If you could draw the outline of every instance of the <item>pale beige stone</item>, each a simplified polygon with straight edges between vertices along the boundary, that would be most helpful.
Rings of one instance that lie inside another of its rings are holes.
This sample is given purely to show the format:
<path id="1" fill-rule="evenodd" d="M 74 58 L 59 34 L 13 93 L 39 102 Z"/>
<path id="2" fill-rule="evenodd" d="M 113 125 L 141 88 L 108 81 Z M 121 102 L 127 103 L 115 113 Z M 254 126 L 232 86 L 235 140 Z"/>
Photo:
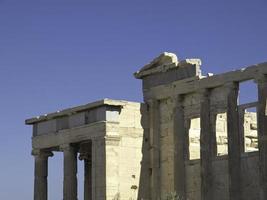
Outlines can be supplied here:
<path id="1" fill-rule="evenodd" d="M 84 105 L 29 119 L 25 123 L 33 125 L 33 131 L 32 146 L 34 151 L 64 151 L 66 168 L 64 200 L 76 200 L 76 181 L 75 156 L 80 150 L 81 144 L 90 141 L 90 148 L 85 152 L 91 173 L 87 175 L 86 188 L 91 182 L 91 189 L 87 191 L 85 200 L 157 200 L 174 191 L 179 191 L 179 195 L 188 200 L 228 200 L 233 199 L 252 200 L 267 199 L 266 180 L 266 141 L 264 140 L 266 132 L 265 114 L 266 80 L 262 78 L 267 72 L 267 62 L 243 69 L 216 75 L 201 76 L 201 59 L 191 59 L 179 60 L 175 54 L 165 52 L 135 73 L 135 77 L 143 80 L 144 104 L 132 102 L 106 99 Z M 242 105 L 237 105 L 237 83 L 256 78 L 259 84 L 260 105 L 253 103 Z M 36 183 L 35 200 L 47 200 L 46 181 L 47 158 L 41 159 L 36 157 Z M 246 111 L 246 108 L 258 106 L 258 114 Z M 207 130 L 209 134 L 207 138 L 213 141 L 203 141 L 203 136 L 207 136 L 203 130 Z M 234 137 L 240 133 L 244 135 L 244 142 L 240 145 L 241 138 Z M 73 147 L 72 151 L 63 150 L 63 146 Z M 205 193 L 213 191 L 209 198 L 205 199 Z M 207 91 L 209 95 L 203 100 L 203 91 Z M 234 163 L 238 164 L 238 169 L 233 174 Z M 210 120 L 210 124 L 206 121 L 200 119 L 200 111 L 203 118 Z M 207 180 L 211 180 L 206 188 L 202 185 L 207 185 Z M 205 149 L 208 143 L 211 149 Z M 205 127 L 201 132 L 201 124 Z M 244 120 L 243 124 L 236 124 Z M 72 179 L 67 179 L 70 174 Z M 234 108 L 230 110 L 227 106 Z M 262 166 L 259 171 L 259 164 Z"/>

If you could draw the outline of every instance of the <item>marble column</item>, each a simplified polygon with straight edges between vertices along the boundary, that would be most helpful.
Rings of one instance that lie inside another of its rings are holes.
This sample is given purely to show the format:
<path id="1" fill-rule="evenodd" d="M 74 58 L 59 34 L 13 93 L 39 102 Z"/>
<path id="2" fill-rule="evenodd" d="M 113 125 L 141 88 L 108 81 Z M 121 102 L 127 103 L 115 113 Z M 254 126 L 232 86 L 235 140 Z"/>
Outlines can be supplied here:
<path id="1" fill-rule="evenodd" d="M 34 200 L 47 200 L 47 185 L 48 167 L 48 158 L 49 156 L 53 156 L 52 152 L 48 152 L 40 150 L 34 150 L 33 149 L 32 154 L 35 158 L 34 175 Z"/>
<path id="2" fill-rule="evenodd" d="M 257 109 L 258 127 L 258 134 L 259 154 L 259 164 L 260 194 L 260 200 L 266 200 L 267 198 L 267 118 L 266 114 L 267 88 L 267 77 L 263 75 L 257 80 L 258 84 L 258 105 Z"/>
<path id="3" fill-rule="evenodd" d="M 228 90 L 227 99 L 227 125 L 228 147 L 228 158 L 229 180 L 229 186 L 230 200 L 240 200 L 242 196 L 241 184 L 241 158 L 242 144 L 240 144 L 241 138 L 239 127 L 239 123 L 238 102 L 238 97 L 239 87 L 238 83 L 234 82 L 225 85 L 225 86 Z"/>
<path id="4" fill-rule="evenodd" d="M 92 144 L 91 142 L 88 142 L 80 144 L 80 152 L 79 159 L 84 161 L 84 200 L 92 200 Z"/>
<path id="5" fill-rule="evenodd" d="M 149 102 L 149 120 L 150 126 L 149 124 L 150 130 L 150 140 L 151 150 L 150 148 L 151 154 L 151 161 L 150 159 L 151 165 L 152 174 L 151 179 L 151 198 L 154 199 L 159 199 L 161 196 L 160 167 L 160 136 L 159 127 L 160 123 L 159 122 L 160 118 L 159 107 L 159 101 L 155 99 L 154 99 Z"/>
<path id="6" fill-rule="evenodd" d="M 184 107 L 183 105 L 184 99 L 183 95 L 178 95 L 176 99 L 175 98 L 176 104 L 176 105 L 174 109 L 174 121 L 173 119 L 174 127 L 174 179 L 174 183 L 175 191 L 185 199 L 186 199 L 186 190 L 185 161 L 188 157 L 188 135 L 186 130 L 184 114 Z"/>
<path id="7" fill-rule="evenodd" d="M 201 99 L 200 118 L 201 132 L 200 136 L 200 140 L 201 170 L 201 199 L 204 200 L 212 200 L 214 199 L 213 194 L 213 176 L 212 161 L 214 154 L 213 144 L 215 135 L 213 131 L 212 130 L 211 112 L 210 97 L 210 90 L 206 89 L 204 89 L 201 93 Z"/>
<path id="8" fill-rule="evenodd" d="M 60 147 L 64 154 L 64 174 L 63 193 L 63 200 L 77 200 L 77 149 L 69 144 L 65 144 L 67 145 L 63 145 Z"/>

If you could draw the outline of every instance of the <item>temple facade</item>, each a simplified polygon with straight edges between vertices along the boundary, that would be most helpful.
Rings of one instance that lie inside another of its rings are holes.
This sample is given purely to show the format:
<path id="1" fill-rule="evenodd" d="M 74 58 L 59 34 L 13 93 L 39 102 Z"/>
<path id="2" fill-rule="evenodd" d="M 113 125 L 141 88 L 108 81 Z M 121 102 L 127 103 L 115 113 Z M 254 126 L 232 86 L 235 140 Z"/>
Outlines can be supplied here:
<path id="1" fill-rule="evenodd" d="M 267 200 L 267 120 L 266 111 L 267 89 L 267 63 L 263 63 L 218 75 L 208 74 L 204 77 L 201 72 L 201 59 L 178 60 L 177 55 L 170 53 L 163 53 L 134 74 L 137 79 L 141 79 L 143 84 L 144 103 L 105 99 L 100 101 L 33 118 L 26 120 L 26 124 L 33 125 L 32 150 L 35 160 L 34 200 L 47 200 L 47 191 L 48 161 L 55 151 L 63 152 L 64 159 L 64 186 L 62 194 L 64 200 L 77 200 L 77 165 L 78 159 L 84 163 L 84 200 L 151 200 L 166 199 L 169 194 L 177 195 L 176 199 L 195 200 Z M 243 104 L 239 102 L 240 84 L 253 79 L 257 88 L 257 100 Z"/>

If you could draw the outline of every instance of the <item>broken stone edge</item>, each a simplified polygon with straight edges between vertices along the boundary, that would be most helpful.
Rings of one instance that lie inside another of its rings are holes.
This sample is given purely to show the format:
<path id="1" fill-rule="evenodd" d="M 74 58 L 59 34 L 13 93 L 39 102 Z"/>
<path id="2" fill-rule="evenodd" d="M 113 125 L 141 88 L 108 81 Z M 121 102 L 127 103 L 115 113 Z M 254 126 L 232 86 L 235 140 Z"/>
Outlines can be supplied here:
<path id="1" fill-rule="evenodd" d="M 201 64 L 201 60 L 196 58 L 197 59 L 191 58 L 193 59 L 187 59 L 180 61 L 178 61 L 176 54 L 168 52 L 164 52 L 161 54 L 150 62 L 150 63 L 144 66 L 138 71 L 134 73 L 135 78 L 140 79 L 153 74 L 162 73 L 166 72 L 175 68 L 178 68 L 187 66 L 188 64 L 191 65 L 195 65 L 200 66 Z"/>

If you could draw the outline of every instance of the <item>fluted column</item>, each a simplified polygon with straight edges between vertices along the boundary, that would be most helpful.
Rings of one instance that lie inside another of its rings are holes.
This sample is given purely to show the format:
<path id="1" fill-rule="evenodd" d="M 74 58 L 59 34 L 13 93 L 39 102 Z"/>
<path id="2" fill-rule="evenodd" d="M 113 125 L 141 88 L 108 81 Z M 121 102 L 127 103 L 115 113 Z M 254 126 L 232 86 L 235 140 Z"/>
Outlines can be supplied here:
<path id="1" fill-rule="evenodd" d="M 39 150 L 34 150 L 33 149 L 32 154 L 35 158 L 34 175 L 34 200 L 47 200 L 47 185 L 48 167 L 48 158 L 49 156 L 53 156 L 52 152 L 48 152 Z"/>
<path id="2" fill-rule="evenodd" d="M 63 193 L 63 200 L 77 200 L 77 149 L 72 146 L 68 144 L 67 145 L 63 145 L 60 147 L 64 154 L 64 174 Z"/>
<path id="3" fill-rule="evenodd" d="M 91 142 L 88 142 L 80 144 L 80 152 L 79 159 L 84 161 L 84 200 L 92 200 L 92 144 Z"/>

